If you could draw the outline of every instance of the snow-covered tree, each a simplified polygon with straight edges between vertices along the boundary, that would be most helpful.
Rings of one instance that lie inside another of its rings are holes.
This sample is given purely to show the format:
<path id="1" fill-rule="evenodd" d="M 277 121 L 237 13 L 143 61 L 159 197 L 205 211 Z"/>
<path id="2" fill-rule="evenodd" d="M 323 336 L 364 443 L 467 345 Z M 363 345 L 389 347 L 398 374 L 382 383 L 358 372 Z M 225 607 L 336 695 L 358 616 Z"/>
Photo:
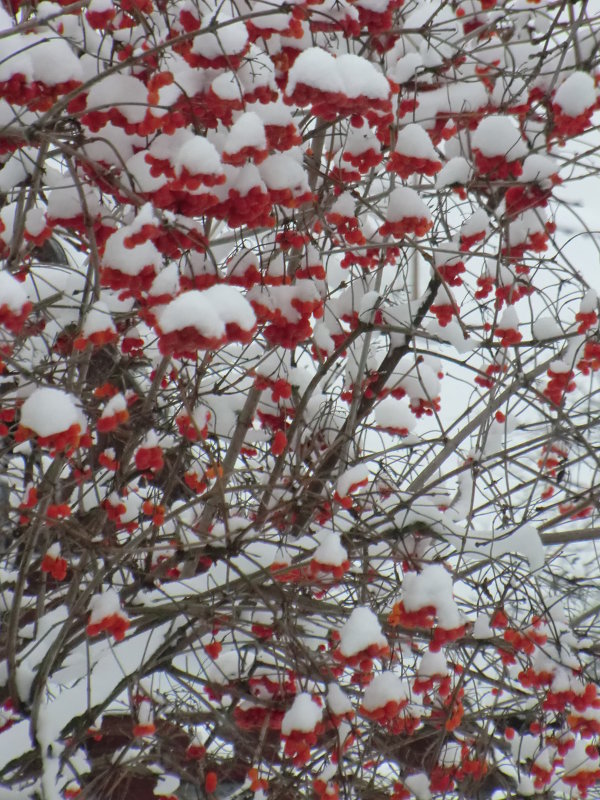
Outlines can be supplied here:
<path id="1" fill-rule="evenodd" d="M 192 798 L 400 800 L 600 797 L 600 577 L 594 544 L 600 533 L 598 252 L 589 200 L 597 193 L 600 7 L 595 0 L 41 0 L 4 0 L 0 29 L 0 798 L 8 800 Z"/>

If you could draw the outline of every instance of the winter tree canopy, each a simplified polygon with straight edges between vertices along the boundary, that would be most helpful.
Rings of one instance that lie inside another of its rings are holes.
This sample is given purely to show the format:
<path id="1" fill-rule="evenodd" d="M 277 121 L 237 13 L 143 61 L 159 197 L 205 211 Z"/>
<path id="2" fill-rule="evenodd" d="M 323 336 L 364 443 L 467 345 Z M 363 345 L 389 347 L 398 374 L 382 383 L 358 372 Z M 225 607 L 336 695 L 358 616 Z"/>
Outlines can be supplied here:
<path id="1" fill-rule="evenodd" d="M 0 26 L 0 800 L 190 800 L 196 798 L 255 800 L 406 800 L 600 797 L 600 572 L 595 544 L 600 534 L 600 336 L 598 328 L 599 252 L 592 202 L 600 163 L 600 4 L 581 0 L 4 0 Z"/>

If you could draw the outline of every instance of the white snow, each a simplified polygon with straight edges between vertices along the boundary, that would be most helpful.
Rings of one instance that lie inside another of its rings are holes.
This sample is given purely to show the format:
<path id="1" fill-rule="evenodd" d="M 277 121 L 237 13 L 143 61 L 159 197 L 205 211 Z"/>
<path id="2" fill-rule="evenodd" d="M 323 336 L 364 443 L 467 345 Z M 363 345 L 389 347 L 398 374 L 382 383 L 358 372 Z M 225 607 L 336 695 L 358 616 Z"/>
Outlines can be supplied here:
<path id="1" fill-rule="evenodd" d="M 165 334 L 188 327 L 195 327 L 203 336 L 219 339 L 225 336 L 225 324 L 218 312 L 210 302 L 205 291 L 191 290 L 180 295 L 164 307 L 158 318 L 158 325 L 161 331 Z"/>
<path id="2" fill-rule="evenodd" d="M 44 208 L 34 207 L 27 212 L 25 220 L 25 228 L 28 234 L 32 236 L 37 236 L 42 233 L 47 224 Z"/>
<path id="3" fill-rule="evenodd" d="M 100 13 L 111 10 L 115 8 L 112 0 L 90 0 L 90 1 L 87 7 L 87 11 L 92 11 L 96 13 Z"/>
<path id="4" fill-rule="evenodd" d="M 242 250 L 242 251 L 229 258 L 227 262 L 227 277 L 240 277 L 245 275 L 246 271 L 252 267 L 259 268 L 260 260 L 257 254 L 251 251 L 246 251 Z"/>
<path id="5" fill-rule="evenodd" d="M 332 531 L 328 531 L 321 535 L 321 542 L 312 555 L 312 559 L 322 564 L 333 566 L 340 566 L 348 557 L 347 551 L 341 543 L 339 534 Z"/>
<path id="6" fill-rule="evenodd" d="M 400 703 L 406 701 L 409 697 L 409 691 L 407 682 L 391 671 L 384 671 L 374 677 L 365 690 L 362 702 L 363 707 L 368 711 L 372 711 L 384 707 L 388 702 L 393 701 Z"/>
<path id="7" fill-rule="evenodd" d="M 46 554 L 51 558 L 56 559 L 60 557 L 61 551 L 60 544 L 59 542 L 55 542 L 47 549 Z"/>
<path id="8" fill-rule="evenodd" d="M 90 709 L 105 703 L 126 675 L 139 674 L 140 669 L 176 630 L 187 624 L 185 618 L 179 617 L 173 621 L 155 626 L 152 630 L 131 636 L 119 643 L 106 644 L 102 642 L 93 644 L 73 654 L 70 665 L 52 675 L 48 683 L 48 691 L 41 705 L 35 734 L 41 746 L 47 748 L 54 745 L 60 738 L 61 732 L 72 719 Z M 0 748 L 0 764 L 5 754 Z M 25 724 L 30 727 L 30 720 Z"/>
<path id="9" fill-rule="evenodd" d="M 327 705 L 332 714 L 339 716 L 344 715 L 354 710 L 350 699 L 337 683 L 331 682 L 328 686 L 328 690 L 326 698 Z"/>
<path id="10" fill-rule="evenodd" d="M 515 306 L 513 305 L 506 308 L 500 318 L 497 325 L 497 329 L 506 330 L 512 330 L 510 329 L 518 330 L 519 326 L 519 318 Z"/>
<path id="11" fill-rule="evenodd" d="M 186 143 L 194 140 L 194 134 L 186 128 L 177 130 L 171 134 L 160 134 L 152 140 L 147 150 L 153 157 L 162 161 L 165 160 L 173 162 L 177 154 Z"/>
<path id="12" fill-rule="evenodd" d="M 340 497 L 346 497 L 353 486 L 360 484 L 369 479 L 369 470 L 367 464 L 359 464 L 350 468 L 340 475 L 337 482 L 337 491 Z"/>
<path id="13" fill-rule="evenodd" d="M 489 219 L 487 214 L 484 209 L 479 208 L 461 225 L 460 236 L 463 238 L 470 237 L 481 232 L 487 235 L 489 228 Z"/>
<path id="14" fill-rule="evenodd" d="M 530 237 L 535 233 L 546 234 L 545 228 L 546 222 L 543 213 L 539 210 L 531 209 L 518 216 L 511 220 L 508 229 L 507 242 L 510 247 L 514 247 L 527 242 Z"/>
<path id="15" fill-rule="evenodd" d="M 386 647 L 388 643 L 383 633 L 377 617 L 371 609 L 363 606 L 357 606 L 352 612 L 349 618 L 340 631 L 340 651 L 344 657 L 351 657 L 374 645 L 380 647 Z"/>
<path id="16" fill-rule="evenodd" d="M 511 117 L 496 115 L 491 115 L 482 119 L 472 137 L 472 147 L 478 149 L 485 157 L 505 156 L 509 162 L 526 156 L 528 152 L 526 144 L 515 120 Z"/>
<path id="17" fill-rule="evenodd" d="M 257 320 L 253 309 L 251 305 L 240 291 L 234 287 L 223 284 L 218 284 L 206 289 L 203 293 L 205 300 L 218 315 L 225 325 L 232 323 L 237 324 L 243 331 L 252 331 L 256 326 Z"/>
<path id="18" fill-rule="evenodd" d="M 253 147 L 259 150 L 265 150 L 267 146 L 267 142 L 264 128 L 264 124 L 260 117 L 255 112 L 246 112 L 241 115 L 231 127 L 227 136 L 223 150 L 224 153 L 233 154 L 238 152 L 245 147 Z"/>
<path id="19" fill-rule="evenodd" d="M 439 157 L 434 147 L 429 135 L 422 126 L 416 123 L 411 123 L 404 126 L 398 133 L 395 146 L 395 151 L 408 156 L 430 160 L 438 161 Z"/>
<path id="20" fill-rule="evenodd" d="M 105 112 L 112 108 L 118 109 L 131 124 L 139 123 L 144 119 L 147 108 L 147 89 L 143 82 L 131 75 L 119 73 L 109 75 L 94 83 L 89 90 L 86 107 L 87 111 L 96 110 Z"/>
<path id="21" fill-rule="evenodd" d="M 365 96 L 372 99 L 385 99 L 389 97 L 390 89 L 388 82 L 370 61 L 357 55 L 345 53 L 336 58 L 326 51 L 318 47 L 311 47 L 300 53 L 289 72 L 286 93 L 290 97 L 299 83 L 324 92 L 340 93 L 350 98 Z"/>
<path id="22" fill-rule="evenodd" d="M 31 738 L 30 729 L 30 720 L 26 719 L 15 723 L 8 729 L 0 733 L 0 769 L 4 767 L 13 760 L 20 757 L 25 753 L 33 752 L 34 748 L 34 744 Z"/>
<path id="23" fill-rule="evenodd" d="M 148 194 L 160 190 L 167 182 L 167 178 L 163 175 L 155 176 L 151 174 L 151 167 L 146 158 L 147 152 L 141 150 L 126 160 L 125 170 L 136 191 Z"/>
<path id="24" fill-rule="evenodd" d="M 447 741 L 440 755 L 439 761 L 440 765 L 447 767 L 459 767 L 463 759 L 461 742 Z"/>
<path id="25" fill-rule="evenodd" d="M 93 333 L 108 330 L 116 333 L 116 328 L 107 305 L 102 301 L 98 301 L 91 306 L 86 315 L 82 329 L 83 336 L 88 337 Z"/>
<path id="26" fill-rule="evenodd" d="M 381 400 L 375 408 L 375 418 L 377 427 L 388 430 L 398 431 L 403 430 L 410 432 L 414 429 L 416 423 L 414 415 L 411 413 L 407 403 L 389 396 Z"/>
<path id="27" fill-rule="evenodd" d="M 101 414 L 101 418 L 109 418 L 120 412 L 127 410 L 127 402 L 125 397 L 122 393 L 118 393 L 108 400 Z"/>
<path id="28" fill-rule="evenodd" d="M 406 610 L 410 612 L 418 611 L 426 607 L 431 606 L 435 608 L 440 626 L 447 629 L 453 629 L 461 626 L 461 619 L 459 611 L 453 597 L 453 583 L 451 574 L 440 564 L 433 564 L 424 567 L 421 573 L 407 572 L 404 576 L 402 584 L 402 601 Z"/>
<path id="29" fill-rule="evenodd" d="M 415 796 L 416 800 L 431 800 L 432 794 L 429 788 L 430 785 L 429 778 L 426 773 L 420 772 L 407 776 L 404 780 L 404 784 Z"/>
<path id="30" fill-rule="evenodd" d="M 46 437 L 65 431 L 73 425 L 80 424 L 81 431 L 85 431 L 87 427 L 83 413 L 75 398 L 63 390 L 51 387 L 42 387 L 34 390 L 30 396 L 26 399 L 21 409 L 21 425 L 31 430 L 39 436 Z"/>
<path id="31" fill-rule="evenodd" d="M 296 126 L 293 118 L 291 109 L 280 99 L 266 104 L 258 103 L 247 104 L 247 109 L 257 114 L 263 122 L 264 125 L 268 125 L 280 127 L 286 127 L 290 125 Z"/>
<path id="32" fill-rule="evenodd" d="M 211 32 L 193 39 L 192 53 L 200 54 L 209 59 L 221 57 L 225 54 L 230 55 L 241 54 L 247 46 L 248 36 L 245 24 L 242 20 L 227 24 L 222 24 L 229 21 L 222 13 L 219 17 L 220 24 L 218 36 Z"/>
<path id="33" fill-rule="evenodd" d="M 397 61 L 391 68 L 388 73 L 389 77 L 395 82 L 400 85 L 412 79 L 417 71 L 423 64 L 423 57 L 418 53 L 408 53 L 397 60 Z"/>
<path id="34" fill-rule="evenodd" d="M 572 117 L 576 117 L 594 106 L 596 99 L 596 93 L 593 76 L 585 72 L 577 71 L 571 74 L 558 88 L 554 97 L 554 103 L 560 106 L 564 114 Z"/>
<path id="35" fill-rule="evenodd" d="M 184 167 L 191 175 L 221 175 L 223 172 L 223 168 L 218 150 L 207 138 L 200 136 L 194 136 L 183 144 L 177 153 L 173 161 L 175 171 L 176 175 L 180 176 Z"/>
<path id="36" fill-rule="evenodd" d="M 423 218 L 431 222 L 431 214 L 429 209 L 425 203 L 416 191 L 409 187 L 401 186 L 396 188 L 390 193 L 386 215 L 387 220 L 393 222 L 399 221 L 408 217 Z"/>
<path id="37" fill-rule="evenodd" d="M 580 304 L 579 311 L 581 313 L 590 313 L 598 311 L 598 296 L 597 292 L 593 289 L 588 289 L 585 294 Z M 1 299 L 1 292 L 0 297 Z"/>
<path id="38" fill-rule="evenodd" d="M 336 58 L 336 68 L 344 86 L 344 94 L 351 98 L 365 96 L 371 99 L 387 99 L 390 94 L 390 86 L 384 75 L 378 70 L 372 62 L 358 55 L 345 53 Z"/>
<path id="39" fill-rule="evenodd" d="M 164 773 L 165 774 L 160 774 L 156 784 L 153 790 L 153 794 L 160 797 L 169 797 L 173 796 L 180 786 L 180 778 L 175 775 Z"/>
<path id="40" fill-rule="evenodd" d="M 295 697 L 292 706 L 286 713 L 283 718 L 281 726 L 281 731 L 284 736 L 290 735 L 293 731 L 304 732 L 313 732 L 317 724 L 321 722 L 323 715 L 323 709 L 314 700 L 310 694 L 306 692 L 302 692 Z"/>
<path id="41" fill-rule="evenodd" d="M 433 305 L 438 306 L 452 305 L 454 298 L 453 293 L 449 287 L 442 285 L 437 290 Z"/>
<path id="42" fill-rule="evenodd" d="M 573 775 L 582 772 L 595 772 L 600 769 L 600 760 L 598 755 L 589 755 L 586 751 L 587 744 L 585 740 L 580 739 L 576 739 L 573 748 L 568 751 L 564 758 L 564 775 Z"/>
<path id="43" fill-rule="evenodd" d="M 426 650 L 422 656 L 417 669 L 417 672 L 420 678 L 435 676 L 447 676 L 449 672 L 445 654 L 443 650 L 436 651 Z"/>
<path id="44" fill-rule="evenodd" d="M 118 593 L 113 589 L 108 589 L 99 594 L 94 595 L 90 601 L 90 624 L 96 624 L 106 617 L 121 613 L 121 605 Z"/>
<path id="45" fill-rule="evenodd" d="M 518 553 L 528 560 L 530 569 L 537 570 L 543 566 L 545 559 L 545 550 L 538 531 L 534 526 L 527 524 L 512 530 L 501 530 L 495 531 L 473 530 L 466 540 L 458 536 L 450 536 L 449 540 L 454 540 L 456 548 L 466 553 L 471 558 L 482 559 L 489 558 L 495 560 L 507 553 Z"/>
<path id="46" fill-rule="evenodd" d="M 21 74 L 29 82 L 33 80 L 34 70 L 31 58 L 27 50 L 27 38 L 19 35 L 13 35 L 10 40 L 10 44 L 6 49 L 6 54 L 2 59 L 0 66 L 0 82 L 9 81 L 14 75 Z M 2 27 L 6 30 L 10 30 L 14 25 L 14 20 L 10 19 L 8 24 Z"/>
<path id="47" fill-rule="evenodd" d="M 475 639 L 484 639 L 493 637 L 495 635 L 493 630 L 490 625 L 490 619 L 487 614 L 481 613 L 477 617 L 473 626 L 472 634 Z"/>
<path id="48" fill-rule="evenodd" d="M 365 126 L 359 129 L 351 127 L 348 133 L 344 146 L 344 153 L 355 155 L 361 154 L 373 149 L 376 153 L 380 151 L 380 144 L 373 130 Z"/>
<path id="49" fill-rule="evenodd" d="M 328 213 L 335 213 L 341 215 L 339 216 L 350 218 L 355 217 L 356 213 L 356 207 L 355 200 L 349 192 L 342 192 L 335 200 Z"/>
<path id="50" fill-rule="evenodd" d="M 550 189 L 552 185 L 550 178 L 558 173 L 559 167 L 553 158 L 540 154 L 534 153 L 527 156 L 523 163 L 523 171 L 518 180 L 523 183 L 537 183 L 544 189 Z"/>
<path id="51" fill-rule="evenodd" d="M 279 190 L 290 188 L 296 196 L 302 194 L 309 190 L 308 180 L 306 172 L 300 163 L 292 156 L 287 153 L 277 153 L 269 156 L 260 164 L 259 171 L 268 189 Z"/>
<path id="52" fill-rule="evenodd" d="M 128 227 L 124 227 L 111 234 L 107 241 L 102 261 L 103 265 L 117 270 L 129 276 L 136 276 L 147 266 L 152 266 L 158 272 L 162 266 L 162 256 L 151 241 L 147 241 L 130 248 L 125 247 L 125 239 L 133 233 Z"/>
<path id="53" fill-rule="evenodd" d="M 78 189 L 70 178 L 65 177 L 63 184 L 56 186 L 50 191 L 46 214 L 49 219 L 71 219 L 82 215 L 82 198 Z M 92 218 L 102 213 L 102 207 L 98 195 L 87 185 L 82 185 L 81 190 L 85 199 L 87 210 Z"/>
<path id="54" fill-rule="evenodd" d="M 570 372 L 572 368 L 569 364 L 559 359 L 552 361 L 549 365 L 549 371 L 559 374 L 565 374 Z"/>
<path id="55" fill-rule="evenodd" d="M 558 337 L 563 335 L 563 332 L 557 320 L 552 317 L 541 317 L 534 320 L 532 324 L 532 332 L 535 339 L 541 341 Z"/>
<path id="56" fill-rule="evenodd" d="M 275 68 L 270 56 L 255 44 L 251 44 L 247 56 L 241 64 L 236 73 L 238 79 L 244 88 L 244 93 L 250 93 L 254 91 L 258 88 L 267 87 L 277 93 L 277 85 L 274 78 L 275 72 Z M 259 23 L 260 19 L 264 19 L 268 25 L 273 18 L 273 14 L 260 18 L 256 15 L 253 20 L 254 27 L 259 27 Z M 247 106 L 247 110 L 254 110 L 252 109 Z"/>
<path id="57" fill-rule="evenodd" d="M 16 313 L 20 313 L 24 305 L 28 300 L 27 294 L 23 283 L 19 282 L 12 274 L 5 270 L 0 270 L 0 306 L 6 306 L 12 311 Z"/>
<path id="58" fill-rule="evenodd" d="M 215 77 L 211 84 L 211 91 L 219 98 L 233 103 L 237 103 L 243 101 L 243 88 L 237 78 L 236 74 L 230 71 L 227 71 Z"/>
<path id="59" fill-rule="evenodd" d="M 179 294 L 180 288 L 180 282 L 178 266 L 176 262 L 173 262 L 159 272 L 152 282 L 148 294 L 150 298 L 160 298 L 165 295 L 169 295 L 171 298 Z"/>
<path id="60" fill-rule="evenodd" d="M 436 372 L 426 363 L 422 363 L 417 366 L 416 370 L 411 366 L 411 373 L 403 375 L 398 385 L 403 388 L 412 400 L 417 400 L 422 399 L 427 400 L 439 397 L 440 393 L 440 381 Z"/>
<path id="61" fill-rule="evenodd" d="M 140 724 L 146 724 L 150 723 L 154 721 L 154 716 L 153 705 L 151 701 L 146 698 L 141 701 L 137 709 L 137 719 Z"/>
<path id="62" fill-rule="evenodd" d="M 334 56 L 319 47 L 311 47 L 300 53 L 289 71 L 286 92 L 290 97 L 293 93 L 297 84 L 301 83 L 324 92 L 344 92 L 344 85 L 341 77 L 338 72 Z"/>
<path id="63" fill-rule="evenodd" d="M 320 352 L 326 356 L 331 355 L 335 349 L 335 344 L 330 331 L 326 324 L 319 320 L 314 327 L 313 334 L 313 341 Z"/>
<path id="64" fill-rule="evenodd" d="M 469 162 L 463 156 L 457 156 L 450 159 L 442 168 L 436 177 L 436 188 L 441 189 L 456 184 L 463 185 L 468 184 L 472 177 L 473 171 Z"/>
<path id="65" fill-rule="evenodd" d="M 40 81 L 49 86 L 54 86 L 69 81 L 81 81 L 83 77 L 83 71 L 79 60 L 66 40 L 61 37 L 49 37 L 42 34 L 29 33 L 24 41 L 33 66 L 34 79 Z"/>

